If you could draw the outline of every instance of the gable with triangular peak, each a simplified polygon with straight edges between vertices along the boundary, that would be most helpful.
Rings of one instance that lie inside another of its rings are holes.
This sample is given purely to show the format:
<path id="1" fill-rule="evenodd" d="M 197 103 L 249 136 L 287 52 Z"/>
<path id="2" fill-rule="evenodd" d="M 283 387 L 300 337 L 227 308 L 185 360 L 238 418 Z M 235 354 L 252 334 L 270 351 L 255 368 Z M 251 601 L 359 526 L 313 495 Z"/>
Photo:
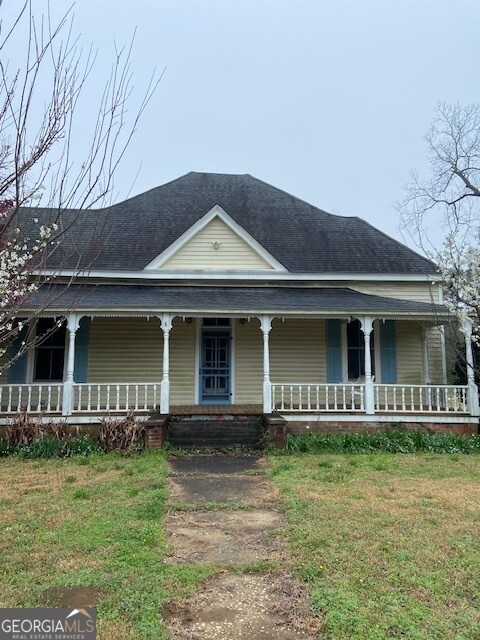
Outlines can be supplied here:
<path id="1" fill-rule="evenodd" d="M 147 266 L 146 269 L 163 269 L 171 271 L 210 270 L 247 271 L 260 271 L 267 270 L 286 271 L 285 267 L 280 263 L 249 234 L 228 215 L 219 205 L 215 205 L 209 212 L 198 221 Z"/>

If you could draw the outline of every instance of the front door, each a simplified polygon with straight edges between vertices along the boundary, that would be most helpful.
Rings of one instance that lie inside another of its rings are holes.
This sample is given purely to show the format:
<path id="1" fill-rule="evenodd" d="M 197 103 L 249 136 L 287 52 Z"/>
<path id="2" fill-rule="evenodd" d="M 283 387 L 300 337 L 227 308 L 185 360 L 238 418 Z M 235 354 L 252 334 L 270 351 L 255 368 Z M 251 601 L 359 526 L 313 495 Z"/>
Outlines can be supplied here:
<path id="1" fill-rule="evenodd" d="M 201 336 L 200 371 L 200 403 L 205 404 L 229 404 L 231 401 L 231 373 L 230 369 L 231 357 L 231 337 L 230 330 L 207 330 L 203 329 Z"/>

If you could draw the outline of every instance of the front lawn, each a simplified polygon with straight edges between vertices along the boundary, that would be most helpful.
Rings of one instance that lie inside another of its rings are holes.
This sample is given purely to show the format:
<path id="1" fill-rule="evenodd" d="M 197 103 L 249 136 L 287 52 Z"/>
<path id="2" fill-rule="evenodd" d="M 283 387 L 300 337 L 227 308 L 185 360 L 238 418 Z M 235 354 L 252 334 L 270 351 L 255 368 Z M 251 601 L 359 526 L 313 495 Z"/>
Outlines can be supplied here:
<path id="1" fill-rule="evenodd" d="M 111 454 L 61 460 L 19 460 L 13 457 L 0 459 L 0 607 L 22 606 L 27 607 L 44 606 L 51 588 L 67 586 L 93 587 L 100 594 L 98 607 L 98 637 L 103 640 L 158 639 L 167 637 L 160 622 L 160 605 L 163 600 L 189 593 L 206 573 L 205 569 L 166 566 L 163 562 L 166 546 L 162 525 L 166 499 L 165 474 L 165 459 L 162 453 L 146 453 L 128 457 Z"/>
<path id="2" fill-rule="evenodd" d="M 475 640 L 480 637 L 480 459 L 479 455 L 377 454 L 291 454 L 270 456 L 270 475 L 282 492 L 288 521 L 285 537 L 292 553 L 287 567 L 307 583 L 314 605 L 323 615 L 328 640 L 440 639 Z M 112 454 L 60 460 L 21 460 L 15 457 L 0 458 L 0 606 L 44 606 L 53 587 L 91 587 L 98 591 L 99 640 L 155 640 L 167 637 L 160 615 L 162 602 L 192 593 L 215 568 L 211 566 L 188 567 L 165 564 L 167 545 L 162 522 L 167 504 L 165 456 L 157 451 L 126 457 Z"/>
<path id="3" fill-rule="evenodd" d="M 324 614 L 327 638 L 332 640 L 437 639 L 473 640 L 480 637 L 480 459 L 477 455 L 385 454 L 378 453 L 370 455 L 295 455 L 271 457 L 271 476 L 283 493 L 289 524 L 287 535 L 296 571 L 308 583 L 314 606 Z"/>

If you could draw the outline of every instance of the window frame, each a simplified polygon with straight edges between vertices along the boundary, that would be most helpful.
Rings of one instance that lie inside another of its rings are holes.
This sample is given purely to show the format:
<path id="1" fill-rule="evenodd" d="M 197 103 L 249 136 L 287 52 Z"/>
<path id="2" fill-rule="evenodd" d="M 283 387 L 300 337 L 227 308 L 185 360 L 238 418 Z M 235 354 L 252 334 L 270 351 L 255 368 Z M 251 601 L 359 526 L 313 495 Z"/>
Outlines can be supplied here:
<path id="1" fill-rule="evenodd" d="M 37 349 L 42 347 L 42 345 L 36 345 L 28 351 L 28 356 L 26 380 L 26 384 L 63 384 L 66 379 L 66 374 L 69 348 L 68 331 L 67 329 L 65 332 L 65 345 L 63 346 L 59 345 L 54 347 L 46 347 L 51 349 L 54 348 L 63 351 L 64 356 L 62 372 L 62 380 L 35 379 L 35 375 L 37 356 Z M 35 336 L 37 331 L 37 324 L 39 320 L 50 319 L 55 322 L 57 318 L 38 317 L 34 324 Z M 64 322 L 64 326 L 66 327 L 66 322 Z"/>

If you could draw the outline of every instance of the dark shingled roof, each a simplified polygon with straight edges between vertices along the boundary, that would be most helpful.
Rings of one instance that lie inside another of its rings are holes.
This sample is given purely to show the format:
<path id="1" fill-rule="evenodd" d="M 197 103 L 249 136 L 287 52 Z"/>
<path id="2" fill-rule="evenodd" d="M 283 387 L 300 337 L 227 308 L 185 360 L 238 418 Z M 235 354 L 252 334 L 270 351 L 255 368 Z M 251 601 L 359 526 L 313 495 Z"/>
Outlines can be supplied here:
<path id="1" fill-rule="evenodd" d="M 360 218 L 332 215 L 250 175 L 233 175 L 191 172 L 173 181 L 105 209 L 81 212 L 75 228 L 67 233 L 51 262 L 75 269 L 82 260 L 97 269 L 141 270 L 217 204 L 292 273 L 372 273 L 423 274 L 435 273 L 435 267 L 430 261 L 378 230 Z M 103 229 L 108 229 L 108 238 L 90 246 L 87 257 L 81 255 L 91 235 L 99 235 Z M 28 209 L 26 214 L 48 219 L 52 214 L 46 210 Z"/>
<path id="2" fill-rule="evenodd" d="M 231 287 L 119 285 L 72 285 L 66 289 L 54 284 L 34 294 L 26 307 L 42 305 L 48 300 L 49 309 L 67 309 L 73 306 L 76 311 L 102 309 L 169 311 L 177 311 L 189 313 L 212 310 L 240 313 L 246 311 L 260 312 L 275 311 L 370 313 L 381 312 L 429 316 L 433 314 L 445 316 L 449 314 L 445 307 L 421 302 L 401 300 L 366 294 L 348 288 L 326 287 L 321 288 L 299 287 Z"/>

